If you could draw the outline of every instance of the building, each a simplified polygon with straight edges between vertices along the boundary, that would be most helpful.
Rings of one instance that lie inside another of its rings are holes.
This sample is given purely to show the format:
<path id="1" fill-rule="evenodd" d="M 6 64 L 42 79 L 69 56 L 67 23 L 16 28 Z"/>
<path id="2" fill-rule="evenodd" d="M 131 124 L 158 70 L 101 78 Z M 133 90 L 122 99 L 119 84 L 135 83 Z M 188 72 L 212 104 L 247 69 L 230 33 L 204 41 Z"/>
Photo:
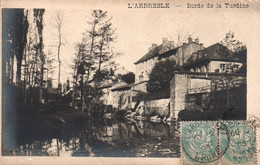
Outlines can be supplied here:
<path id="1" fill-rule="evenodd" d="M 129 84 L 128 84 L 121 80 L 122 81 L 116 82 L 114 82 L 103 85 L 101 88 L 104 93 L 102 99 L 106 105 L 111 105 L 113 109 L 114 108 L 121 108 L 119 107 L 120 103 L 120 97 L 126 90 L 126 92 L 130 91 L 131 87 L 130 88 Z M 130 102 L 130 97 L 128 101 L 125 102 Z M 127 97 L 126 99 L 128 99 Z"/>
<path id="2" fill-rule="evenodd" d="M 198 52 L 196 51 L 201 50 L 204 48 L 202 43 L 199 43 L 199 39 L 197 37 L 194 42 L 193 40 L 190 36 L 188 39 L 188 43 L 184 43 L 180 46 L 175 47 L 174 41 L 168 41 L 167 37 L 162 39 L 162 43 L 158 47 L 156 44 L 152 44 L 147 53 L 135 63 L 136 69 L 135 76 L 136 74 L 135 83 L 140 85 L 135 86 L 135 88 L 142 91 L 146 91 L 146 83 L 149 79 L 149 75 L 152 69 L 158 61 L 162 61 L 168 59 L 174 60 L 178 66 L 183 66 L 187 61 L 189 59 L 193 52 Z"/>
<path id="3" fill-rule="evenodd" d="M 136 76 L 135 81 L 136 83 L 146 81 L 149 79 L 149 74 L 154 66 L 155 64 L 158 60 L 159 55 L 170 50 L 174 48 L 174 42 L 172 41 L 168 41 L 168 39 L 167 38 L 163 38 L 162 43 L 158 47 L 157 44 L 152 44 L 147 53 L 135 63 L 136 70 L 135 74 Z"/>
<path id="4" fill-rule="evenodd" d="M 227 119 L 246 119 L 246 76 L 243 72 L 237 72 L 242 68 L 243 64 L 242 60 L 236 57 L 233 52 L 226 47 L 219 43 L 217 43 L 205 48 L 197 51 L 192 54 L 184 65 L 184 71 L 174 73 L 174 77 L 171 81 L 170 106 L 171 117 L 176 119 L 181 118 L 181 120 L 216 120 L 225 118 L 225 114 L 232 113 L 237 115 L 229 115 Z"/>
<path id="5" fill-rule="evenodd" d="M 186 71 L 195 72 L 200 72 L 204 73 L 207 72 L 224 73 L 235 72 L 240 69 L 243 65 L 243 64 L 240 59 L 239 59 L 235 57 L 234 56 L 233 52 L 226 47 L 218 43 L 216 43 L 202 50 L 198 50 L 197 52 L 192 53 L 192 54 L 187 61 L 187 62 L 184 66 L 184 67 Z"/>

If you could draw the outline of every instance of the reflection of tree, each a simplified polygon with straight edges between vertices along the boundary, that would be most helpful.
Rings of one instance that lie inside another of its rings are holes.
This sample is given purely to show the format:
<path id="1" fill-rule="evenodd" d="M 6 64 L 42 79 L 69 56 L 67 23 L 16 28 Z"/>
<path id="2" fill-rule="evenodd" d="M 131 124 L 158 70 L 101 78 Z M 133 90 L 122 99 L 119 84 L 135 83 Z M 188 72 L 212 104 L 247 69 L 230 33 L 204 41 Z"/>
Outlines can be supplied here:
<path id="1" fill-rule="evenodd" d="M 79 119 L 69 126 L 65 130 L 54 136 L 40 137 L 42 138 L 31 143 L 27 143 L 23 144 L 23 148 L 20 153 L 16 153 L 21 155 L 54 156 L 60 155 L 61 156 L 65 156 L 69 154 L 73 156 L 100 156 L 96 153 L 94 153 L 92 148 L 99 146 L 98 151 L 101 147 L 103 153 L 101 153 L 102 156 L 107 155 L 106 150 L 110 151 L 109 155 L 113 155 L 113 150 L 123 150 L 127 152 L 123 154 L 129 155 L 133 154 L 137 151 L 132 149 L 140 148 L 143 144 L 148 144 L 148 138 L 151 147 L 154 147 L 158 144 L 154 141 L 154 137 L 160 138 L 169 136 L 168 134 L 169 130 L 169 126 L 165 124 L 159 124 L 151 123 L 144 121 L 140 121 L 130 122 L 113 120 L 95 119 Z M 78 128 L 79 124 L 82 127 Z"/>

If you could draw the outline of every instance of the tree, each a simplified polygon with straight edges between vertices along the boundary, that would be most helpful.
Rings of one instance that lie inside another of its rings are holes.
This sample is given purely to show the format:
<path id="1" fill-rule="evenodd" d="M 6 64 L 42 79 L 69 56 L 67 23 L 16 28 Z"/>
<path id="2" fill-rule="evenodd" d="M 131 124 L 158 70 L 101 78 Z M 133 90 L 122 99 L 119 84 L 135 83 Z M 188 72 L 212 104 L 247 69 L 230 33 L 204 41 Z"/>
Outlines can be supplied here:
<path id="1" fill-rule="evenodd" d="M 134 83 L 135 81 L 135 74 L 133 72 L 129 72 L 129 73 L 122 75 L 121 78 L 123 81 L 130 84 L 130 83 Z"/>
<path id="2" fill-rule="evenodd" d="M 225 34 L 227 35 L 225 37 L 220 43 L 227 48 L 229 49 L 223 52 L 232 51 L 233 57 L 231 58 L 238 58 L 243 64 L 244 65 L 240 68 L 239 72 L 244 73 L 246 74 L 246 70 L 247 66 L 246 62 L 247 60 L 247 48 L 245 44 L 240 41 L 236 39 L 235 40 L 235 36 L 234 32 L 230 31 L 229 32 Z M 227 54 L 230 55 L 230 54 L 231 53 Z"/>
<path id="3" fill-rule="evenodd" d="M 174 71 L 175 71 L 179 70 L 177 68 L 176 62 L 168 59 L 165 61 L 161 61 L 157 63 L 156 63 L 151 72 L 149 75 L 149 79 L 147 85 L 147 91 L 150 93 L 158 92 L 162 90 L 166 90 L 170 88 L 170 82 L 172 78 L 174 75 Z"/>
<path id="4" fill-rule="evenodd" d="M 194 32 L 190 34 L 190 32 L 184 32 L 183 30 L 179 29 L 177 30 L 176 30 L 175 34 L 171 35 L 173 36 L 167 36 L 173 41 L 175 41 L 175 45 L 173 46 L 178 47 L 180 46 L 187 41 L 188 37 L 194 34 Z"/>
<path id="5" fill-rule="evenodd" d="M 35 61 L 40 65 L 38 65 L 39 73 L 38 71 L 39 77 L 39 82 L 37 82 L 41 85 L 39 86 L 43 86 L 43 77 L 44 71 L 45 59 L 46 57 L 43 51 L 44 44 L 43 43 L 43 15 L 45 11 L 45 9 L 34 9 L 34 20 L 36 23 L 36 27 L 38 32 L 39 42 L 35 45 L 34 45 L 36 52 L 36 56 L 39 57 L 39 60 Z"/>
<path id="6" fill-rule="evenodd" d="M 223 46 L 225 46 L 233 52 L 238 52 L 242 50 L 245 45 L 241 42 L 240 41 L 235 39 L 235 37 L 234 32 L 230 31 L 227 33 L 226 34 L 226 35 L 224 39 L 220 42 Z"/>
<path id="7" fill-rule="evenodd" d="M 113 58 L 113 52 L 111 52 L 111 44 L 115 39 L 114 33 L 115 31 L 116 30 L 112 29 L 112 25 L 111 21 L 112 17 L 108 18 L 107 13 L 108 12 L 103 12 L 102 10 L 98 10 L 99 13 L 102 14 L 102 18 L 103 17 L 100 23 L 100 26 L 98 30 L 99 40 L 96 46 L 98 51 L 96 52 L 95 53 L 96 57 L 98 60 L 98 70 L 101 70 L 101 65 L 106 62 Z"/>
<path id="8" fill-rule="evenodd" d="M 60 84 L 60 80 L 61 64 L 61 59 L 60 57 L 61 47 L 64 43 L 62 41 L 62 34 L 61 30 L 62 30 L 63 17 L 63 13 L 59 12 L 56 15 L 56 26 L 58 33 L 58 38 L 57 53 L 58 62 L 59 66 L 58 64 L 59 69 L 58 74 L 58 84 Z"/>
<path id="9" fill-rule="evenodd" d="M 47 76 L 46 74 L 47 79 L 46 77 L 47 81 L 47 87 L 49 87 L 48 85 L 48 81 L 51 81 L 52 83 L 53 79 L 53 75 L 54 69 L 55 67 L 53 65 L 54 61 L 53 54 L 49 49 L 46 55 L 46 72 Z M 51 86 L 52 88 L 52 85 Z"/>
<path id="10" fill-rule="evenodd" d="M 3 40 L 3 44 L 5 44 L 3 47 L 3 55 L 4 53 L 3 60 L 3 64 L 8 66 L 2 68 L 4 72 L 11 83 L 17 83 L 18 85 L 21 79 L 21 71 L 22 63 L 24 55 L 24 51 L 27 41 L 28 23 L 27 16 L 27 12 L 23 9 L 3 9 L 3 21 L 5 22 L 3 25 Z M 15 64 L 17 69 L 15 70 L 14 71 L 14 66 Z M 17 73 L 15 78 L 13 73 Z M 14 82 L 14 77 L 17 81 Z M 7 72 L 4 70 L 7 69 Z"/>
<path id="11" fill-rule="evenodd" d="M 99 91 L 97 90 L 101 82 L 106 79 L 110 76 L 110 66 L 113 62 L 112 61 L 113 57 L 118 54 L 113 52 L 113 48 L 110 44 L 114 42 L 115 37 L 114 32 L 111 21 L 112 17 L 108 17 L 107 11 L 97 10 L 93 10 L 91 18 L 88 22 L 90 26 L 83 35 L 82 41 L 77 46 L 77 58 L 76 56 L 74 71 L 75 83 L 76 87 L 79 82 L 81 92 L 82 112 L 85 108 L 85 104 L 89 104 L 89 99 L 85 99 L 91 96 L 93 100 L 97 100 L 96 95 L 91 95 L 94 93 Z M 93 92 L 89 92 L 94 90 L 94 89 L 98 91 Z M 94 85 L 92 84 L 89 83 L 94 83 Z M 91 89 L 87 89 L 91 87 Z"/>

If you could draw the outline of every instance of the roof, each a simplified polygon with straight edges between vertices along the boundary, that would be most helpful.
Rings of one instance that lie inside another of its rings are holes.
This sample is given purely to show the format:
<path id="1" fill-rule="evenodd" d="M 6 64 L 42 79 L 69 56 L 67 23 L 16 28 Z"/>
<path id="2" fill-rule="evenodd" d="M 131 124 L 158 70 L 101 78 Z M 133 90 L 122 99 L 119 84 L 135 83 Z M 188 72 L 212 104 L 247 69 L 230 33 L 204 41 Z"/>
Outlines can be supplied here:
<path id="1" fill-rule="evenodd" d="M 136 86 L 140 84 L 148 82 L 146 79 L 145 81 L 141 81 L 133 84 L 133 86 Z"/>
<path id="2" fill-rule="evenodd" d="M 133 84 L 123 84 L 125 85 L 121 85 L 116 87 L 112 89 L 112 91 L 125 90 L 130 89 L 131 88 Z"/>
<path id="3" fill-rule="evenodd" d="M 226 47 L 219 43 L 217 43 L 198 51 L 192 54 L 185 65 L 183 66 L 185 67 L 194 66 L 192 65 L 197 65 L 200 63 L 206 62 L 209 61 L 215 61 L 213 60 L 220 61 L 234 61 L 238 62 L 240 61 L 238 58 L 234 57 L 233 52 Z"/>
<path id="4" fill-rule="evenodd" d="M 177 47 L 168 51 L 165 52 L 160 55 L 159 54 L 159 59 L 168 57 L 172 55 L 174 55 L 178 52 L 176 51 L 182 46 L 178 46 L 180 47 Z"/>
<path id="5" fill-rule="evenodd" d="M 109 83 L 103 84 L 99 87 L 102 89 L 105 88 L 109 88 L 117 84 L 119 82 L 113 82 Z"/>
<path id="6" fill-rule="evenodd" d="M 147 81 L 140 81 L 142 82 L 127 84 L 125 82 L 125 84 L 117 86 L 112 89 L 112 91 L 123 90 L 130 89 L 130 88 L 138 85 L 144 83 L 149 82 Z"/>
<path id="7" fill-rule="evenodd" d="M 158 46 L 151 50 L 140 59 L 136 62 L 133 64 L 137 64 L 152 58 L 155 57 L 159 56 L 159 59 L 162 58 L 168 57 L 172 55 L 175 55 L 180 47 L 184 46 L 182 45 L 177 47 L 172 49 L 173 48 L 171 48 L 167 45 L 162 44 Z M 196 42 L 195 42 L 191 42 L 186 44 L 192 44 L 190 43 L 197 44 Z M 167 46 L 168 48 L 168 50 L 167 51 L 163 51 Z M 161 53 L 162 52 L 164 53 Z"/>
<path id="8" fill-rule="evenodd" d="M 147 53 L 140 59 L 136 62 L 133 64 L 137 64 L 152 58 L 158 56 L 160 51 L 164 48 L 163 44 L 162 44 L 158 46 L 153 49 L 152 49 Z"/>

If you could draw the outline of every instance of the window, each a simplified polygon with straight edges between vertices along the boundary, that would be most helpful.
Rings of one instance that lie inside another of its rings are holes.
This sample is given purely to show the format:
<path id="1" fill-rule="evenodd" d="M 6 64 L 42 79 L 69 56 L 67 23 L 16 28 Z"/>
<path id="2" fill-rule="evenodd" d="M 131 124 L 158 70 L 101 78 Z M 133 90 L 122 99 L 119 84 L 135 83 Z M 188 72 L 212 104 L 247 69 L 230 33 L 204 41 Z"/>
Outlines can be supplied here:
<path id="1" fill-rule="evenodd" d="M 239 65 L 235 64 L 233 67 L 234 69 L 238 69 Z"/>
<path id="2" fill-rule="evenodd" d="M 143 75 L 143 71 L 139 77 L 139 81 L 143 81 L 144 76 Z"/>
<path id="3" fill-rule="evenodd" d="M 128 96 L 128 104 L 130 104 L 130 96 Z"/>
<path id="4" fill-rule="evenodd" d="M 226 68 L 226 64 L 220 64 L 220 67 L 221 69 L 225 69 Z"/>

